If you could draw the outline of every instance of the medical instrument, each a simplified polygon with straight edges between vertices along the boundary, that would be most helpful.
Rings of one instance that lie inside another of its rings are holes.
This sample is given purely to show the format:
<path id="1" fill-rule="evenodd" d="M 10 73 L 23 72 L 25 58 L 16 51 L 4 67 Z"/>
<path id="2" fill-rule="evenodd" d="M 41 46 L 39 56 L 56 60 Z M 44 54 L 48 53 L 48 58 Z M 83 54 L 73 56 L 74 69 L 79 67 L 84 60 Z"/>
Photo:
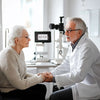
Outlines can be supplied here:
<path id="1" fill-rule="evenodd" d="M 61 16 L 60 19 L 60 23 L 58 24 L 51 23 L 49 24 L 49 28 L 52 29 L 59 30 L 59 39 L 57 40 L 55 39 L 54 42 L 55 40 L 54 44 L 54 46 L 56 42 L 58 45 L 56 46 L 57 50 L 57 57 L 53 58 L 55 59 L 57 64 L 61 64 L 61 63 L 65 57 L 67 53 L 67 47 L 66 49 L 63 45 L 64 35 L 65 37 L 64 32 L 64 22 L 63 24 L 62 20 L 64 17 L 65 16 Z M 55 34 L 55 30 L 54 33 Z M 53 36 L 55 37 L 55 35 Z"/>
<path id="2" fill-rule="evenodd" d="M 50 61 L 48 57 L 48 52 L 49 51 L 45 50 L 45 44 L 52 42 L 51 41 L 51 32 L 49 31 L 35 31 L 34 38 L 35 36 L 35 49 L 33 61 L 34 60 L 37 62 L 49 62 Z"/>

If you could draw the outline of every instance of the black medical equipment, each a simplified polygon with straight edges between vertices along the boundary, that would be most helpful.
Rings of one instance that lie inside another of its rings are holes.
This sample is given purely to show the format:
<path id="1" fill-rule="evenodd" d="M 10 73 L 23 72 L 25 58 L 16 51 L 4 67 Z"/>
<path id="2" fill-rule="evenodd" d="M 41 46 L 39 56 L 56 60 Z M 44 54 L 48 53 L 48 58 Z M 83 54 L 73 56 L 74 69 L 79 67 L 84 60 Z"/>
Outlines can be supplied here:
<path id="1" fill-rule="evenodd" d="M 35 37 L 34 35 L 35 39 L 35 42 L 39 42 L 46 43 L 51 42 L 51 32 L 49 31 L 35 31 Z"/>
<path id="2" fill-rule="evenodd" d="M 62 18 L 63 20 L 64 16 L 61 16 L 60 19 L 60 23 L 58 24 L 50 23 L 49 26 L 50 29 L 56 29 L 57 30 L 58 28 L 59 31 L 63 31 L 64 34 L 64 23 L 62 23 Z"/>

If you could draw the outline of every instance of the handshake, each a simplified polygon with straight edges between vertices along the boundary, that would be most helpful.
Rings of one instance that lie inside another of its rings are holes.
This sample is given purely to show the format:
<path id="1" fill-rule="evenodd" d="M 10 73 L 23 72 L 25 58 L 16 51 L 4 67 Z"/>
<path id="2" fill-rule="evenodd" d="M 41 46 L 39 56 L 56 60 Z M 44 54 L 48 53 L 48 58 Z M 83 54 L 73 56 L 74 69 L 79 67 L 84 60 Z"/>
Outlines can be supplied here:
<path id="1" fill-rule="evenodd" d="M 53 78 L 53 76 L 51 72 L 44 72 L 42 73 L 38 73 L 38 75 L 41 75 L 43 77 L 44 81 L 42 82 L 52 82 Z"/>

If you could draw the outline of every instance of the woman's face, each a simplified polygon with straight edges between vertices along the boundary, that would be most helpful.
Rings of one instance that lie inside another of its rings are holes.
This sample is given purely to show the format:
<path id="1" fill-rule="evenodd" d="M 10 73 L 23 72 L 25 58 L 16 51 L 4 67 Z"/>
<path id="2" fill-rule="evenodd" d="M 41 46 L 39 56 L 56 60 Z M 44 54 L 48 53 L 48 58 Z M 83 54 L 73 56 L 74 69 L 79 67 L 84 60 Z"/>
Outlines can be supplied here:
<path id="1" fill-rule="evenodd" d="M 30 40 L 28 32 L 25 30 L 22 31 L 22 35 L 19 39 L 18 37 L 18 42 L 17 42 L 20 47 L 20 48 L 24 48 L 29 46 L 29 42 Z"/>

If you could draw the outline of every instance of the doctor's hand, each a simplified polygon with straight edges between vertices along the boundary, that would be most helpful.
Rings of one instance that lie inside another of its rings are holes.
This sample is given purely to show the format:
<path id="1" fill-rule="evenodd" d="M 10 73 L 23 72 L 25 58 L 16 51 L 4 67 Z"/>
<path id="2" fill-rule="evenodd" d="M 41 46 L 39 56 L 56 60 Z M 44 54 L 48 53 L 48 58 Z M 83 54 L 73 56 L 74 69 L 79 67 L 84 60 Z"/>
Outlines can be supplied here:
<path id="1" fill-rule="evenodd" d="M 45 77 L 44 81 L 42 82 L 52 82 L 53 78 L 53 76 L 51 72 L 44 72 L 42 73 L 38 73 L 38 75 L 41 75 Z"/>

